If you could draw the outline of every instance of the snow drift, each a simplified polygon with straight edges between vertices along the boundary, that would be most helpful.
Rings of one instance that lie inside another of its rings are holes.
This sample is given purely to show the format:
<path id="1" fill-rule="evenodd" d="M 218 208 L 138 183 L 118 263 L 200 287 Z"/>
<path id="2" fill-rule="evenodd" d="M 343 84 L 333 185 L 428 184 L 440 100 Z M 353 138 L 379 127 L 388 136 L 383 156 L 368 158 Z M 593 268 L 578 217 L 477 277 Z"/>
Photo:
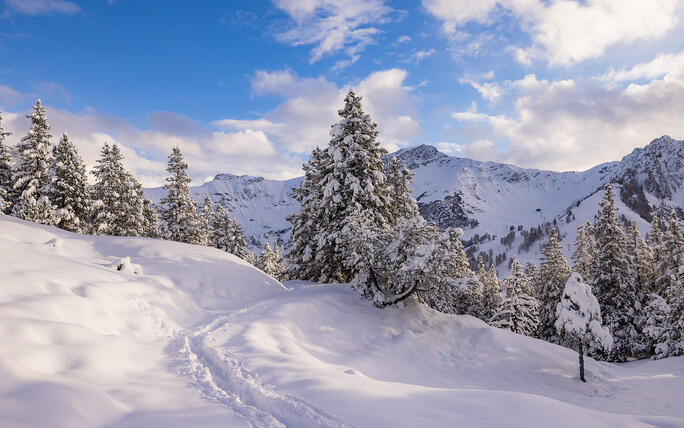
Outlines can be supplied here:
<path id="1" fill-rule="evenodd" d="M 291 283 L 286 288 L 240 259 L 215 249 L 149 239 L 82 236 L 0 215 L 0 425 L 60 427 L 113 426 L 413 426 L 684 426 L 684 357 L 617 365 L 587 360 L 587 385 L 578 380 L 576 352 L 489 326 L 471 317 L 440 314 L 416 303 L 380 310 L 358 299 L 346 286 Z"/>

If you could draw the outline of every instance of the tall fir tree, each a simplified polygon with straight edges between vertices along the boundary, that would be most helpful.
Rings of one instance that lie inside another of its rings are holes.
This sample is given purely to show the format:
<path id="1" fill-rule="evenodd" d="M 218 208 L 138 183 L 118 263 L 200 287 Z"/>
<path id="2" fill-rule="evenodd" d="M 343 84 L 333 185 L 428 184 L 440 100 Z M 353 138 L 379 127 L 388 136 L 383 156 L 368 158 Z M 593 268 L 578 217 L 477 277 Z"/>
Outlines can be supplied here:
<path id="1" fill-rule="evenodd" d="M 552 228 L 548 241 L 543 245 L 539 276 L 538 298 L 540 303 L 539 310 L 539 318 L 538 337 L 544 340 L 554 343 L 560 343 L 561 340 L 555 328 L 556 316 L 556 306 L 561 299 L 564 286 L 566 281 L 570 274 L 570 269 L 563 254 L 561 245 L 558 241 L 558 236 L 556 228 Z"/>
<path id="2" fill-rule="evenodd" d="M 2 117 L 0 112 L 0 214 L 9 213 L 11 206 L 12 172 L 12 158 L 9 146 L 5 144 L 6 137 L 12 134 L 5 131 L 2 127 Z"/>
<path id="3" fill-rule="evenodd" d="M 529 289 L 525 291 L 530 295 L 536 298 L 538 297 L 539 273 L 536 264 L 532 262 L 528 262 L 524 267 L 524 272 L 528 279 Z"/>
<path id="4" fill-rule="evenodd" d="M 66 230 L 79 233 L 86 233 L 90 232 L 89 221 L 91 214 L 92 202 L 85 165 L 76 147 L 69 139 L 65 131 L 59 142 L 53 149 L 53 161 L 49 172 L 50 180 L 46 188 L 47 195 L 51 203 L 55 206 L 59 220 L 57 226 Z"/>
<path id="5" fill-rule="evenodd" d="M 636 312 L 638 308 L 635 280 L 635 274 L 627 250 L 627 240 L 624 232 L 618 223 L 617 212 L 614 201 L 614 193 L 610 184 L 605 184 L 604 189 L 604 197 L 600 203 L 600 210 L 594 230 L 598 252 L 591 267 L 592 289 L 601 306 L 601 311 L 605 325 L 609 328 L 614 340 L 613 346 L 607 358 L 616 361 L 625 361 L 635 354 L 634 344 L 639 341 L 639 335 L 635 325 Z"/>
<path id="6" fill-rule="evenodd" d="M 501 302 L 490 322 L 491 325 L 501 328 L 508 329 L 516 333 L 530 336 L 536 332 L 539 323 L 538 314 L 538 301 L 532 296 L 524 291 L 529 288 L 529 279 L 525 274 L 524 269 L 514 257 L 511 267 L 509 276 L 502 281 L 503 297 Z"/>
<path id="7" fill-rule="evenodd" d="M 211 239 L 212 235 L 212 231 L 211 230 L 212 226 L 213 210 L 213 204 L 208 194 L 205 194 L 204 200 L 201 208 L 198 214 L 200 222 L 200 243 L 203 245 L 212 245 Z"/>
<path id="8" fill-rule="evenodd" d="M 301 243 L 295 242 L 294 249 L 295 269 L 312 273 L 314 277 L 302 278 L 327 282 L 349 282 L 358 270 L 344 262 L 350 256 L 343 252 L 344 245 L 342 231 L 350 223 L 358 222 L 357 216 L 361 217 L 370 230 L 390 229 L 392 217 L 390 213 L 391 206 L 382 157 L 386 152 L 376 140 L 378 127 L 362 109 L 360 97 L 350 90 L 345 99 L 345 106 L 339 113 L 341 120 L 332 127 L 330 143 L 324 156 L 320 156 L 320 171 L 313 175 L 318 178 L 314 192 L 320 199 L 310 210 L 305 207 L 299 213 L 292 216 L 293 226 L 299 229 L 302 215 L 309 215 L 310 227 L 314 232 L 313 238 L 316 248 L 310 252 L 312 258 L 308 262 L 304 262 L 307 253 L 302 253 Z M 297 230 L 292 230 L 295 241 L 301 240 Z M 304 263 L 312 263 L 309 270 L 299 268 Z"/>
<path id="9" fill-rule="evenodd" d="M 123 164 L 123 156 L 118 145 L 105 143 L 93 172 L 96 182 L 92 188 L 93 205 L 91 225 L 93 233 L 102 235 L 125 236 L 146 236 L 148 226 L 145 215 L 145 201 L 140 184 L 131 173 L 126 170 Z"/>
<path id="10" fill-rule="evenodd" d="M 290 278 L 316 281 L 319 277 L 316 255 L 317 242 L 315 239 L 320 229 L 318 208 L 321 202 L 323 192 L 320 184 L 323 176 L 323 166 L 328 152 L 317 147 L 313 150 L 309 159 L 303 166 L 304 178 L 300 186 L 293 188 L 295 199 L 300 203 L 300 211 L 287 217 L 288 222 L 292 223 L 290 248 L 287 254 L 288 262 L 288 274 Z"/>
<path id="11" fill-rule="evenodd" d="M 388 161 L 386 170 L 387 184 L 390 190 L 390 201 L 389 220 L 393 225 L 400 219 L 406 219 L 420 216 L 416 200 L 412 197 L 410 187 L 413 179 L 413 175 L 401 162 L 398 158 L 394 157 Z"/>
<path id="12" fill-rule="evenodd" d="M 17 160 L 12 177 L 13 215 L 25 220 L 51 223 L 54 224 L 54 210 L 48 198 L 46 200 L 45 188 L 49 181 L 49 172 L 51 161 L 51 134 L 45 110 L 39 98 L 33 108 L 33 112 L 26 117 L 31 120 L 31 127 L 27 134 L 16 147 Z"/>
<path id="13" fill-rule="evenodd" d="M 591 266 L 593 259 L 596 255 L 596 247 L 593 234 L 593 226 L 588 221 L 587 224 L 578 226 L 575 244 L 575 249 L 571 257 L 573 264 L 572 270 L 579 273 L 584 279 L 590 278 Z"/>
<path id="14" fill-rule="evenodd" d="M 202 225 L 201 218 L 196 209 L 196 204 L 190 196 L 189 187 L 191 180 L 187 174 L 188 165 L 184 160 L 180 148 L 176 145 L 169 156 L 167 171 L 171 174 L 166 179 L 167 183 L 163 187 L 167 194 L 161 201 L 161 217 L 165 237 L 169 240 L 193 244 L 202 244 Z"/>
<path id="15" fill-rule="evenodd" d="M 675 210 L 672 210 L 663 239 L 663 258 L 658 269 L 660 273 L 657 284 L 658 290 L 666 304 L 665 323 L 661 326 L 662 332 L 657 339 L 656 354 L 658 358 L 673 356 L 678 356 L 684 354 L 684 262 L 682 258 L 684 251 L 684 237 L 682 236 L 681 225 Z"/>
<path id="16" fill-rule="evenodd" d="M 268 275 L 280 281 L 285 280 L 285 273 L 287 269 L 281 256 L 276 242 L 273 247 L 267 242 L 260 256 L 258 257 L 256 266 Z"/>
<path id="17" fill-rule="evenodd" d="M 658 269 L 665 257 L 663 243 L 664 239 L 664 235 L 660 220 L 658 216 L 654 214 L 651 221 L 651 230 L 647 237 L 647 242 L 651 248 L 652 256 L 652 263 L 655 268 L 650 281 L 651 292 L 657 292 Z"/>
<path id="18" fill-rule="evenodd" d="M 499 281 L 496 275 L 496 271 L 493 265 L 491 265 L 489 273 L 485 268 L 484 260 L 482 256 L 480 256 L 478 262 L 478 267 L 476 275 L 482 284 L 482 295 L 483 319 L 488 322 L 494 315 L 500 306 L 501 304 L 501 293 Z"/>

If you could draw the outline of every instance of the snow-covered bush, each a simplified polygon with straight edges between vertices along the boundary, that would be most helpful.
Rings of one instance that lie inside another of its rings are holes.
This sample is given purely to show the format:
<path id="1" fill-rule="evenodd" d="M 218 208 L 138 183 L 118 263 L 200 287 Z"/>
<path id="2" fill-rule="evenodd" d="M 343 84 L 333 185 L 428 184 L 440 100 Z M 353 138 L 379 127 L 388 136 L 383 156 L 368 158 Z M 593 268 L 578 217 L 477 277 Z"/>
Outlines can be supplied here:
<path id="1" fill-rule="evenodd" d="M 565 284 L 561 300 L 557 306 L 555 327 L 557 331 L 567 342 L 576 346 L 579 354 L 580 378 L 583 382 L 586 382 L 584 375 L 584 360 L 583 356 L 586 349 L 590 351 L 601 351 L 608 352 L 613 344 L 613 338 L 609 330 L 602 325 L 601 311 L 598 301 L 592 292 L 591 287 L 583 282 L 579 273 L 573 272 Z"/>
<path id="2" fill-rule="evenodd" d="M 111 265 L 110 266 L 112 269 L 123 272 L 130 273 L 136 275 L 142 275 L 142 268 L 139 264 L 135 264 L 131 262 L 131 257 L 124 257 L 119 260 Z"/>

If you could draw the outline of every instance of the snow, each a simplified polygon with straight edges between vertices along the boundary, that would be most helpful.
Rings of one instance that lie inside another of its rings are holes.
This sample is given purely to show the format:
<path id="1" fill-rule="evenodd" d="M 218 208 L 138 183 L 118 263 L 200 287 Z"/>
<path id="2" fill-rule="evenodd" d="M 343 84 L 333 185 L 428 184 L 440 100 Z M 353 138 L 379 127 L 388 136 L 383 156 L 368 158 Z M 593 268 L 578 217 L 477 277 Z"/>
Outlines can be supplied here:
<path id="1" fill-rule="evenodd" d="M 587 384 L 578 381 L 575 351 L 488 326 L 473 317 L 441 314 L 413 302 L 380 310 L 359 299 L 346 285 L 315 285 L 299 282 L 282 285 L 236 257 L 216 249 L 143 238 L 98 237 L 78 235 L 0 215 L 0 426 L 86 427 L 95 426 L 195 426 L 534 426 L 543 427 L 684 426 L 684 357 L 616 364 L 586 360 Z M 145 269 L 140 275 L 115 270 L 110 267 L 126 258 Z"/>

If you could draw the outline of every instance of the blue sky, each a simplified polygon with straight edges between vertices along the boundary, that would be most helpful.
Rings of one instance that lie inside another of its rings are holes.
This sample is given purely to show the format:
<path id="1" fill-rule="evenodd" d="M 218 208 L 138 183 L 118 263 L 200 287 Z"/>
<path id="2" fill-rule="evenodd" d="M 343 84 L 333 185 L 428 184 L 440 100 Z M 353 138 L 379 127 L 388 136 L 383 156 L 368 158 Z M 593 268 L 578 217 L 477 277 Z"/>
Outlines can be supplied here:
<path id="1" fill-rule="evenodd" d="M 684 5 L 682 0 L 625 1 L 455 0 L 394 1 L 386 0 L 292 0 L 212 1 L 0 0 L 0 108 L 3 112 L 3 126 L 13 132 L 14 142 L 28 129 L 24 114 L 39 95 L 44 100 L 55 136 L 67 130 L 91 165 L 103 141 L 121 143 L 129 165 L 147 186 L 163 181 L 165 156 L 178 143 L 188 158 L 194 179 L 201 181 L 220 171 L 285 179 L 299 174 L 301 163 L 315 145 L 324 145 L 345 91 L 352 87 L 364 96 L 367 109 L 379 124 L 382 143 L 390 150 L 427 142 L 450 154 L 554 170 L 584 169 L 603 161 L 615 160 L 663 133 L 684 139 Z"/>

